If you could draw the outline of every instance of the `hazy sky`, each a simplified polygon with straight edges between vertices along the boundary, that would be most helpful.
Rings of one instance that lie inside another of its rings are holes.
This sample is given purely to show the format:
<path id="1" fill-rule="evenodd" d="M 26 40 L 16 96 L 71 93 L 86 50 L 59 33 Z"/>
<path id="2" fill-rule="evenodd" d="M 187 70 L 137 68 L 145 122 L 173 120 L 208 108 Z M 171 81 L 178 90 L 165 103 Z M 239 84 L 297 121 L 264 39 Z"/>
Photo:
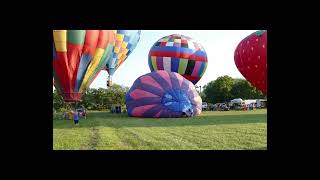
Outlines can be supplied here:
<path id="1" fill-rule="evenodd" d="M 161 38 L 173 34 L 180 34 L 188 36 L 194 39 L 202 45 L 207 53 L 208 61 L 208 66 L 201 80 L 196 85 L 202 86 L 215 79 L 220 76 L 228 75 L 234 78 L 244 78 L 237 69 L 234 62 L 234 51 L 239 42 L 245 37 L 258 30 L 142 30 L 140 40 L 135 49 L 126 60 L 118 69 L 113 76 L 113 83 L 114 83 L 130 87 L 136 79 L 140 76 L 150 72 L 148 64 L 148 54 L 150 49 L 155 42 Z M 100 88 L 98 87 L 106 88 L 106 82 L 108 75 L 107 71 L 102 71 L 91 85 L 91 88 Z"/>

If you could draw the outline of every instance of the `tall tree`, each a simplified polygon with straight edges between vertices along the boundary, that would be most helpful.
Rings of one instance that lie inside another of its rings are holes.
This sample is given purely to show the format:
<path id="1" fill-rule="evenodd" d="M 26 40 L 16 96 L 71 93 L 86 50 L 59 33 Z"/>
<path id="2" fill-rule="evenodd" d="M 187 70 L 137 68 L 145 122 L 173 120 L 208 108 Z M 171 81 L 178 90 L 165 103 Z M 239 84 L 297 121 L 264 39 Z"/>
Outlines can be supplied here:
<path id="1" fill-rule="evenodd" d="M 125 96 L 127 92 L 130 89 L 127 87 L 123 87 L 119 85 L 115 84 L 110 88 L 106 89 L 102 88 L 97 89 L 91 88 L 88 90 L 82 98 L 82 101 L 77 104 L 83 106 L 89 110 L 103 110 L 110 109 L 112 104 L 118 104 L 122 106 L 124 106 L 125 102 Z M 59 109 L 64 108 L 68 105 L 68 104 L 64 102 L 62 97 L 55 90 L 53 96 L 54 96 L 53 101 L 54 99 L 54 108 L 59 111 Z"/>
<path id="2" fill-rule="evenodd" d="M 247 80 L 243 79 L 237 79 L 234 84 L 232 88 L 231 93 L 233 97 L 234 98 L 251 99 L 263 98 L 263 94 L 249 83 Z"/>
<path id="3" fill-rule="evenodd" d="M 66 108 L 66 104 L 63 99 L 62 96 L 59 95 L 56 89 L 53 91 L 53 105 L 54 109 L 58 111 L 62 108 Z"/>
<path id="4" fill-rule="evenodd" d="M 219 103 L 223 102 L 228 101 L 235 98 L 249 99 L 253 99 L 264 98 L 263 94 L 249 83 L 247 80 L 238 78 L 234 79 L 228 76 L 222 76 L 220 77 L 219 77 L 215 80 L 210 82 L 204 86 L 203 94 L 201 96 L 203 100 L 203 101 L 211 103 Z"/>
<path id="5" fill-rule="evenodd" d="M 226 76 L 219 77 L 215 80 L 208 83 L 204 88 L 204 97 L 206 102 L 214 103 L 227 101 L 231 99 L 232 97 L 231 90 L 234 83 L 234 79 L 231 77 L 226 75 Z"/>

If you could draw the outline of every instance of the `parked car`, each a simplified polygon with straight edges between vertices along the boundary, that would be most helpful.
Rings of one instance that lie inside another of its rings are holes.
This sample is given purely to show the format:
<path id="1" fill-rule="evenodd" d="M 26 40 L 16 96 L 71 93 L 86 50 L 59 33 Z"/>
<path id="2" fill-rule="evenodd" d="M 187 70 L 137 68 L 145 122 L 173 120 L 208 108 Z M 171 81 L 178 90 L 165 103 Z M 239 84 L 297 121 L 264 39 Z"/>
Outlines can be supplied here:
<path id="1" fill-rule="evenodd" d="M 208 106 L 207 102 L 202 102 L 202 110 L 208 110 Z"/>
<path id="2" fill-rule="evenodd" d="M 234 104 L 232 108 L 234 110 L 243 110 L 244 109 L 243 104 Z"/>
<path id="3" fill-rule="evenodd" d="M 223 103 L 217 103 L 213 105 L 213 110 L 216 111 L 229 111 L 230 109 L 230 108 L 227 104 Z"/>
<path id="4" fill-rule="evenodd" d="M 208 110 L 210 111 L 214 111 L 214 105 L 210 103 L 208 103 Z"/>
<path id="5" fill-rule="evenodd" d="M 230 110 L 230 106 L 229 108 L 225 103 L 222 103 L 220 106 L 220 110 L 223 111 L 229 111 Z"/>

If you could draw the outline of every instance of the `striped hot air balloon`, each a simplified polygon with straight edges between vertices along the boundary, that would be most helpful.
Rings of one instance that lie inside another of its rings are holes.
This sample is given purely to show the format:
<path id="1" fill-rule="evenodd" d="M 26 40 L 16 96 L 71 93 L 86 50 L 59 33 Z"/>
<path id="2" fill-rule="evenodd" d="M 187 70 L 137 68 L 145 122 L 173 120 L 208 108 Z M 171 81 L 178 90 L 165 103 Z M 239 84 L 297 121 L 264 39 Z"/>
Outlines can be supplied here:
<path id="1" fill-rule="evenodd" d="M 139 117 L 160 118 L 190 117 L 201 113 L 201 108 L 202 100 L 192 83 L 177 73 L 160 70 L 160 71 L 151 72 L 136 79 L 134 83 L 126 95 L 126 104 L 129 116 Z"/>
<path id="2" fill-rule="evenodd" d="M 87 90 L 90 85 L 105 65 L 107 60 L 111 54 L 112 48 L 115 42 L 115 33 L 111 30 L 53 30 L 53 37 L 54 41 L 53 46 L 53 66 L 54 84 L 57 90 L 62 96 L 66 102 L 75 102 L 80 101 L 82 96 Z"/>
<path id="3" fill-rule="evenodd" d="M 149 67 L 151 71 L 161 70 L 165 70 L 169 72 L 176 72 L 178 73 L 195 84 L 200 80 L 204 73 L 207 67 L 207 56 L 205 51 L 201 44 L 197 42 L 189 37 L 182 35 L 173 34 L 162 38 L 155 43 L 150 50 L 148 59 Z"/>
<path id="4" fill-rule="evenodd" d="M 133 51 L 137 45 L 140 39 L 141 31 L 142 30 L 114 30 L 116 40 L 114 46 L 112 50 L 112 55 L 107 59 L 105 69 L 109 74 L 109 76 L 107 82 L 107 86 L 110 87 L 112 86 L 112 78 L 116 70 L 124 63 L 127 58 Z"/>

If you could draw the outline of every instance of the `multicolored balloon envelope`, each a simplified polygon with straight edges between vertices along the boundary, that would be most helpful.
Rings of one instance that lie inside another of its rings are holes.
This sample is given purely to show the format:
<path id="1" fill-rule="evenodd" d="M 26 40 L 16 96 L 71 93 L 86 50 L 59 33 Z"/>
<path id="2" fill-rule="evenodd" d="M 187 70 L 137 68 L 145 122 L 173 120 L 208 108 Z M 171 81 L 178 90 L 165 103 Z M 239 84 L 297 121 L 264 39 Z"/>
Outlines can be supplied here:
<path id="1" fill-rule="evenodd" d="M 151 72 L 138 78 L 134 83 L 126 95 L 126 104 L 129 116 L 139 117 L 160 118 L 167 118 L 190 117 L 201 114 L 202 99 L 197 92 L 194 85 L 189 81 L 177 73 L 160 70 L 160 71 Z"/>
<path id="2" fill-rule="evenodd" d="M 254 86 L 265 94 L 267 93 L 267 31 L 258 31 L 248 36 L 240 42 L 235 51 L 234 56 L 235 63 L 240 73 Z"/>
<path id="3" fill-rule="evenodd" d="M 108 86 L 112 86 L 112 77 L 121 64 L 123 63 L 136 47 L 140 39 L 141 30 L 116 30 L 114 31 L 116 38 L 116 40 L 114 45 L 112 49 L 112 55 L 107 59 L 105 69 L 109 74 L 107 85 Z"/>
<path id="4" fill-rule="evenodd" d="M 174 34 L 162 38 L 155 43 L 150 50 L 148 59 L 149 67 L 151 71 L 161 70 L 165 70 L 169 72 L 176 72 L 178 73 L 195 84 L 200 80 L 204 73 L 207 67 L 207 55 L 202 45 L 195 41 L 189 37 L 182 35 L 178 35 Z"/>
<path id="5" fill-rule="evenodd" d="M 53 46 L 53 68 L 54 84 L 57 90 L 63 97 L 65 102 L 75 102 L 80 101 L 82 96 L 87 90 L 90 85 L 105 65 L 107 60 L 111 54 L 112 48 L 115 42 L 115 33 L 111 30 L 53 30 L 53 37 L 54 41 Z"/>

